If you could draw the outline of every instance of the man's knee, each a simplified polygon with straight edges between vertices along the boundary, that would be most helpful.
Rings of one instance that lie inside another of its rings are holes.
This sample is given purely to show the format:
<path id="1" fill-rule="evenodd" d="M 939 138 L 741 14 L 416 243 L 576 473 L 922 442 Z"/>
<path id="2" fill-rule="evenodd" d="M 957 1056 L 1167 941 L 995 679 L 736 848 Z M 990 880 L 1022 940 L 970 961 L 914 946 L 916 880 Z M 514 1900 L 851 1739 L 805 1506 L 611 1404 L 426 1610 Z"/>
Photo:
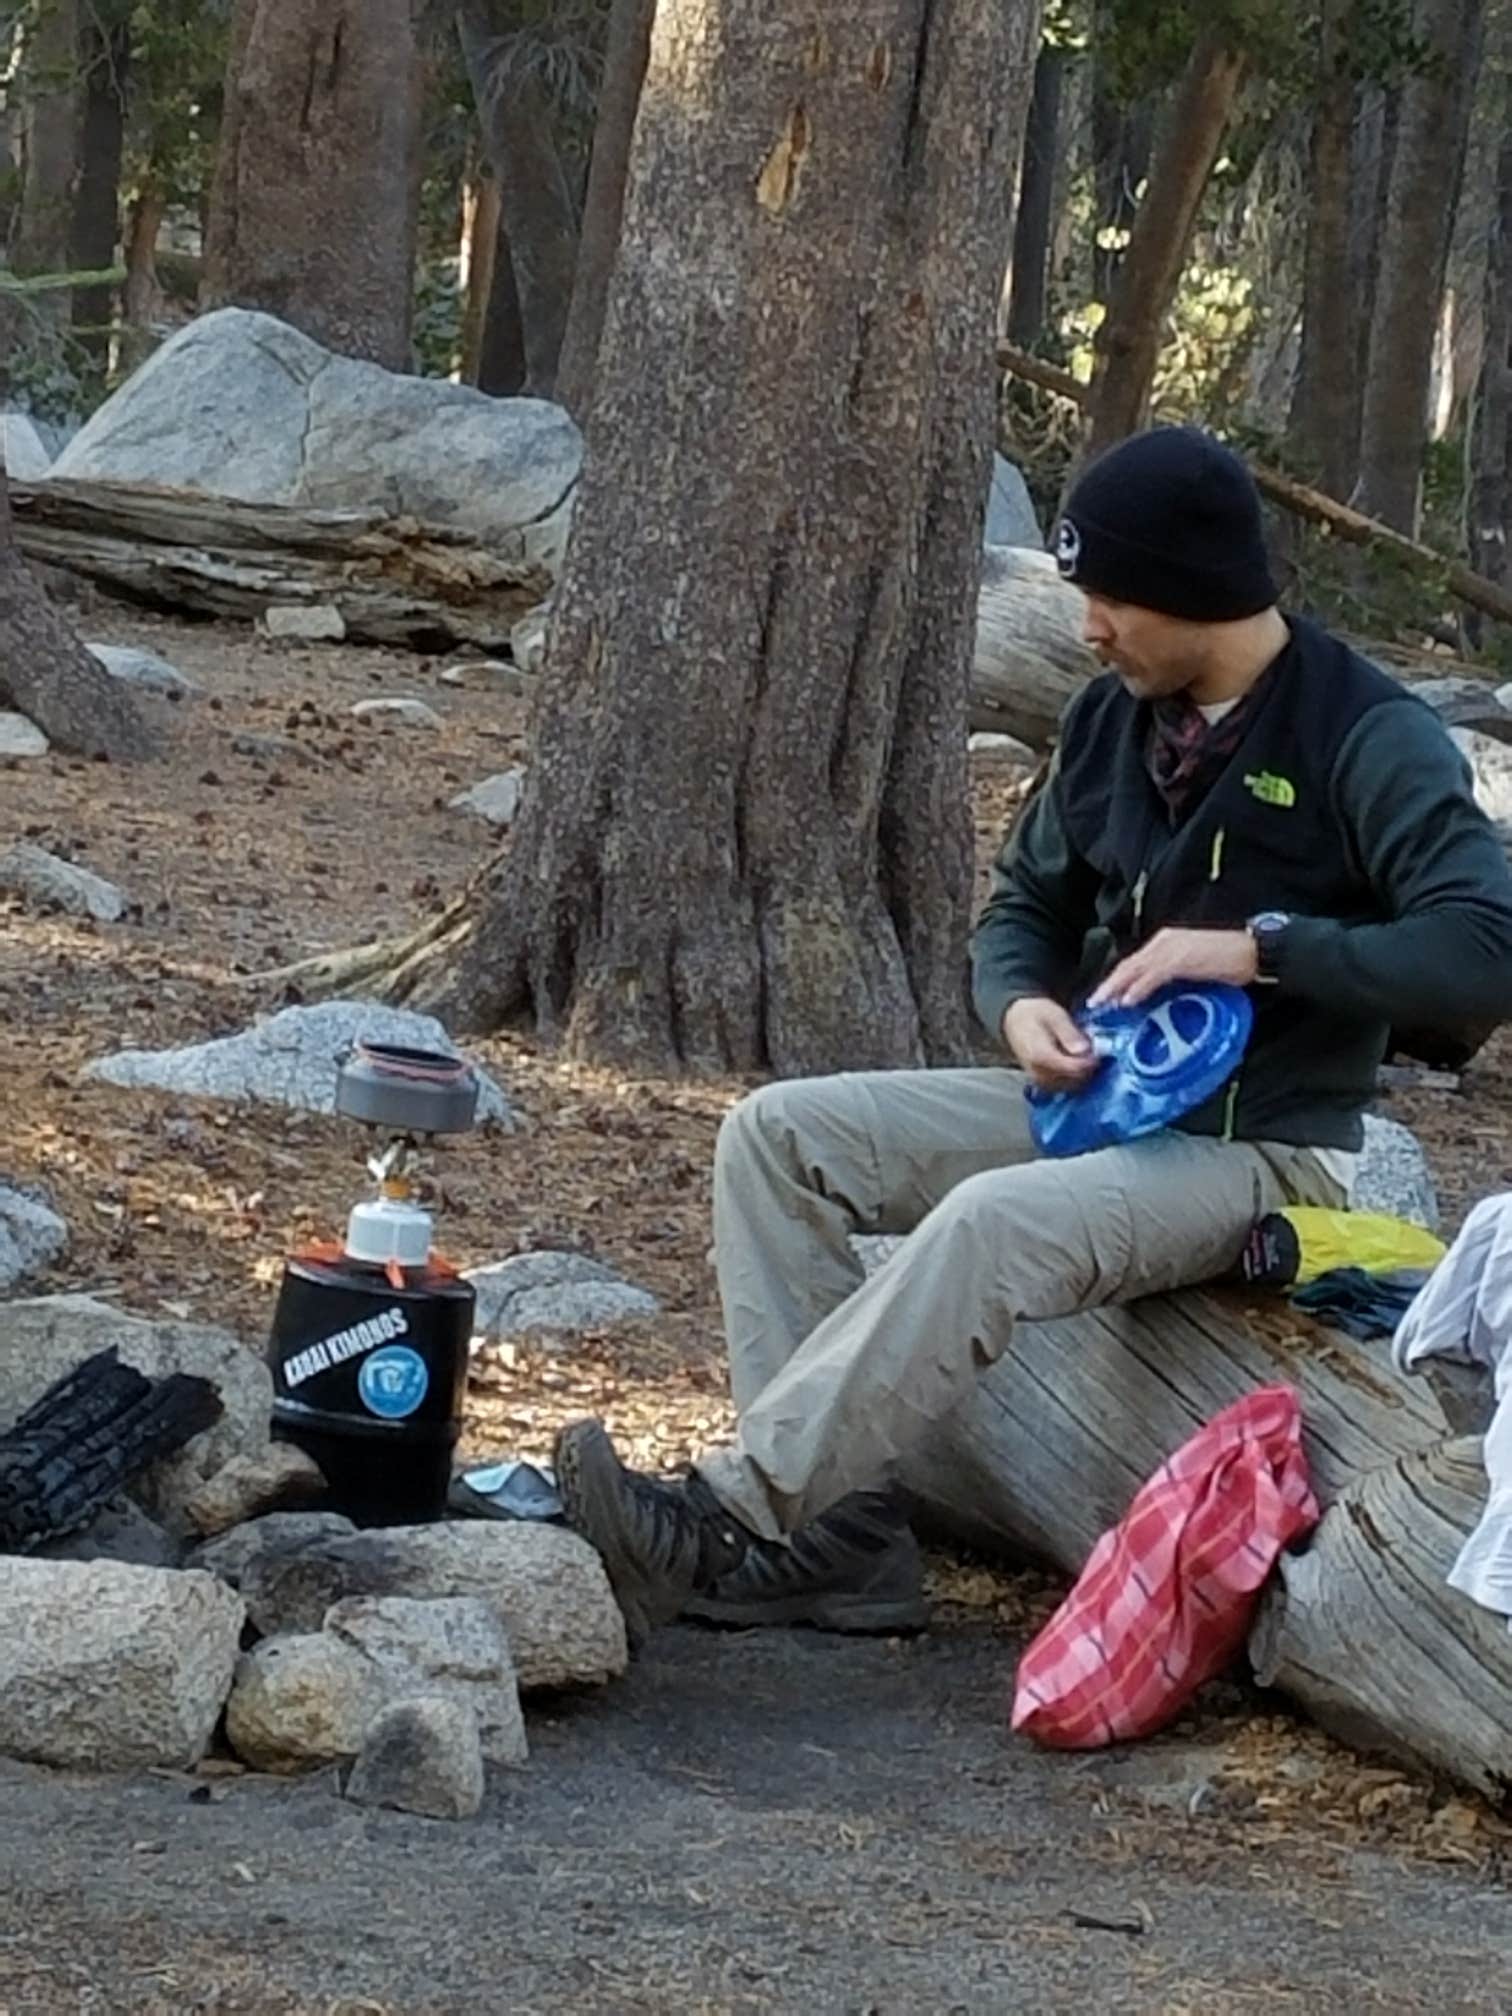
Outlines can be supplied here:
<path id="1" fill-rule="evenodd" d="M 743 1097 L 725 1116 L 716 1141 L 716 1173 L 756 1151 L 768 1155 L 775 1152 L 784 1160 L 804 1162 L 800 1144 L 823 1134 L 827 1122 L 848 1099 L 845 1078 L 836 1076 L 779 1080 L 763 1086 Z"/>

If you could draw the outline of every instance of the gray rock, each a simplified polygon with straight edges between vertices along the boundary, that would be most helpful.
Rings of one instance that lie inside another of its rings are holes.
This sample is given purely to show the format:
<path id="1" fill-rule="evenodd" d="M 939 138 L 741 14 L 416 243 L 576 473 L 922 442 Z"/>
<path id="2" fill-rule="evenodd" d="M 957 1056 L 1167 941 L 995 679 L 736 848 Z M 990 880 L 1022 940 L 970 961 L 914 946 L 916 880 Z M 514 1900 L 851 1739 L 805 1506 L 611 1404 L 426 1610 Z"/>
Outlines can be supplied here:
<path id="1" fill-rule="evenodd" d="M 360 1805 L 385 1807 L 429 1818 L 459 1820 L 475 1816 L 481 1805 L 485 1788 L 484 1760 L 476 1720 L 463 1701 L 426 1693 L 392 1702 L 375 1717 L 344 1789 L 346 1798 Z"/>
<path id="2" fill-rule="evenodd" d="M 17 842 L 0 857 L 0 888 L 21 896 L 29 905 L 52 908 L 71 916 L 88 917 L 103 923 L 118 922 L 125 913 L 126 900 L 121 891 L 108 881 L 29 842 Z"/>
<path id="3" fill-rule="evenodd" d="M 1512 711 L 1512 681 L 1495 688 L 1494 698 L 1502 707 Z"/>
<path id="4" fill-rule="evenodd" d="M 355 1599 L 332 1606 L 321 1631 L 270 1636 L 239 1661 L 227 1714 L 227 1735 L 240 1758 L 257 1768 L 286 1774 L 355 1756 L 374 1717 L 388 1702 L 421 1692 L 445 1696 L 466 1709 L 481 1735 L 484 1755 L 504 1765 L 525 1762 L 527 1746 L 508 1641 L 492 1607 L 478 1600 Z"/>
<path id="5" fill-rule="evenodd" d="M 630 1283 L 604 1263 L 574 1252 L 542 1252 L 522 1254 L 468 1271 L 466 1277 L 476 1291 L 474 1334 L 490 1340 L 542 1331 L 578 1331 L 659 1313 L 657 1297 Z"/>
<path id="6" fill-rule="evenodd" d="M 983 545 L 1043 551 L 1044 541 L 1027 484 L 1020 470 L 999 453 L 995 452 Z"/>
<path id="7" fill-rule="evenodd" d="M 387 511 L 471 533 L 504 555 L 555 572 L 564 550 L 582 452 L 580 434 L 564 410 L 543 401 L 499 399 L 448 382 L 388 372 L 375 365 L 334 355 L 271 316 L 228 307 L 193 321 L 175 334 L 98 410 L 57 459 L 54 476 L 152 483 L 257 502 Z"/>
<path id="8" fill-rule="evenodd" d="M 347 635 L 345 619 L 333 603 L 313 604 L 273 604 L 264 609 L 260 621 L 265 634 L 274 639 L 320 642 L 342 642 Z"/>
<path id="9" fill-rule="evenodd" d="M 270 1442 L 264 1450 L 236 1455 L 190 1497 L 185 1509 L 197 1532 L 210 1538 L 281 1509 L 308 1506 L 322 1498 L 327 1488 L 325 1477 L 314 1459 L 291 1442 Z"/>
<path id="10" fill-rule="evenodd" d="M 251 1560 L 240 1584 L 253 1622 L 264 1635 L 318 1632 L 334 1605 L 353 1596 L 478 1597 L 492 1606 L 504 1628 L 522 1690 L 602 1683 L 624 1671 L 627 1657 L 624 1623 L 597 1554 L 587 1543 L 563 1527 L 536 1523 L 469 1520 L 416 1527 L 377 1529 Z"/>
<path id="11" fill-rule="evenodd" d="M 7 1293 L 23 1280 L 49 1266 L 65 1252 L 70 1235 L 65 1221 L 52 1210 L 41 1194 L 0 1183 L 0 1296 Z M 4 1414 L 5 1369 L 0 1365 L 0 1426 L 11 1417 Z M 3 1338 L 4 1318 L 0 1315 L 0 1338 Z"/>
<path id="12" fill-rule="evenodd" d="M 23 715 L 12 711 L 0 711 L 0 758 L 27 759 L 47 755 L 51 744 L 45 734 Z"/>
<path id="13" fill-rule="evenodd" d="M 156 1522 L 124 1494 L 111 1501 L 84 1530 L 49 1542 L 36 1549 L 32 1558 L 66 1561 L 110 1560 L 170 1570 L 182 1565 L 183 1548 Z"/>
<path id="14" fill-rule="evenodd" d="M 325 1634 L 354 1647 L 380 1670 L 389 1689 L 410 1689 L 422 1681 L 425 1691 L 453 1696 L 468 1708 L 482 1737 L 484 1755 L 493 1763 L 516 1766 L 528 1760 L 528 1746 L 510 1645 L 494 1607 L 476 1597 L 433 1600 L 397 1598 L 353 1598 L 335 1605 L 325 1618 Z"/>
<path id="15" fill-rule="evenodd" d="M 177 1050 L 120 1052 L 87 1066 L 85 1076 L 127 1088 L 149 1088 L 205 1098 L 242 1099 L 326 1114 L 333 1113 L 339 1064 L 358 1037 L 455 1054 L 455 1047 L 441 1023 L 430 1017 L 362 1001 L 334 1001 L 288 1009 L 238 1034 Z M 502 1090 L 480 1071 L 479 1117 L 513 1125 L 513 1112 Z"/>
<path id="16" fill-rule="evenodd" d="M 143 649 L 90 642 L 84 647 L 116 679 L 144 690 L 164 695 L 187 696 L 203 691 L 199 683 L 156 654 Z"/>
<path id="17" fill-rule="evenodd" d="M 1470 729 L 1452 728 L 1449 735 L 1465 757 L 1471 772 L 1476 801 L 1491 820 L 1501 822 L 1512 820 L 1512 748 L 1502 741 Z"/>
<path id="18" fill-rule="evenodd" d="M 1446 727 L 1474 730 L 1503 741 L 1512 740 L 1512 713 L 1487 682 L 1470 678 L 1450 676 L 1403 681 L 1405 688 L 1435 712 Z"/>
<path id="19" fill-rule="evenodd" d="M 244 1614 L 238 1595 L 208 1575 L 104 1562 L 77 1562 L 0 1558 L 0 1754 L 45 1764 L 89 1770 L 126 1770 L 157 1766 L 187 1769 L 204 1756 L 231 1686 Z"/>
<path id="20" fill-rule="evenodd" d="M 36 481 L 47 473 L 53 459 L 30 415 L 14 412 L 0 413 L 0 459 L 8 476 L 15 481 L 25 483 Z"/>
<path id="21" fill-rule="evenodd" d="M 239 1525 L 196 1548 L 185 1565 L 201 1568 L 239 1590 L 252 1563 L 276 1554 L 293 1553 L 313 1543 L 351 1536 L 358 1530 L 344 1515 L 326 1512 L 273 1512 Z"/>
<path id="22" fill-rule="evenodd" d="M 237 1660 L 226 1713 L 226 1737 L 237 1756 L 256 1770 L 280 1774 L 295 1774 L 356 1756 L 370 1723 L 386 1699 L 383 1674 L 355 1648 L 321 1632 L 265 1639 Z"/>
<path id="23" fill-rule="evenodd" d="M 288 763 L 303 769 L 322 770 L 328 767 L 326 759 L 315 750 L 289 736 L 265 734 L 240 734 L 233 737 L 231 743 L 232 753 L 264 765 Z"/>
<path id="24" fill-rule="evenodd" d="M 1440 1209 L 1436 1188 L 1424 1151 L 1414 1135 L 1404 1126 L 1377 1115 L 1364 1117 L 1364 1138 L 1350 1199 L 1352 1210 L 1397 1216 L 1436 1232 L 1440 1225 Z"/>
<path id="25" fill-rule="evenodd" d="M 180 1371 L 204 1377 L 216 1387 L 223 1404 L 222 1418 L 180 1450 L 151 1467 L 133 1484 L 131 1495 L 175 1535 L 191 1531 L 184 1507 L 203 1482 L 239 1454 L 257 1452 L 267 1446 L 272 1399 L 271 1377 L 264 1362 L 231 1334 L 208 1325 L 134 1317 L 105 1302 L 78 1294 L 0 1302 L 0 1426 L 8 1425 L 50 1387 L 98 1350 L 116 1344 L 122 1360 L 154 1378 Z"/>
<path id="26" fill-rule="evenodd" d="M 517 814 L 523 790 L 525 770 L 517 767 L 488 778 L 450 800 L 452 809 L 465 810 L 479 815 L 495 827 L 504 828 L 512 824 Z"/>
<path id="27" fill-rule="evenodd" d="M 367 698 L 354 704 L 350 711 L 357 719 L 433 729 L 440 729 L 444 724 L 441 716 L 423 701 L 413 696 Z"/>

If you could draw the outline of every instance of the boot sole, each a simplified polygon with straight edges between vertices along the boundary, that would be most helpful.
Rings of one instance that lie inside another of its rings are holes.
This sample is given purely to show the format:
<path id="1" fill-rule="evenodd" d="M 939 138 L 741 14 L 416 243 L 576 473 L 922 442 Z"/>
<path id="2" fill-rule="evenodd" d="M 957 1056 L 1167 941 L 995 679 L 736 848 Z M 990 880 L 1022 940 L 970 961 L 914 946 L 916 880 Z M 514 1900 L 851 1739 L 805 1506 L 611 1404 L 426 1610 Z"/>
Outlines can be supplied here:
<path id="1" fill-rule="evenodd" d="M 928 1629 L 929 1609 L 924 1600 L 889 1599 L 838 1594 L 828 1597 L 794 1597 L 755 1603 L 724 1602 L 706 1597 L 693 1598 L 681 1609 L 681 1618 L 724 1628 L 802 1627 L 848 1635 L 913 1636 Z"/>

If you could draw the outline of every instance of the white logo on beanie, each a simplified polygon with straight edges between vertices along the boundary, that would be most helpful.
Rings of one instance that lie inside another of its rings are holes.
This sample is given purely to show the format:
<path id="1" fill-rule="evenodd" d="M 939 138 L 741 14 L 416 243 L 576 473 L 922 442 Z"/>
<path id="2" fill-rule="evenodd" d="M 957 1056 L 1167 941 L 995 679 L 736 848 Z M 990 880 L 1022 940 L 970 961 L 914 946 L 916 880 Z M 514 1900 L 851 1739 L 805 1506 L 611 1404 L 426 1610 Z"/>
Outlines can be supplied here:
<path id="1" fill-rule="evenodd" d="M 1074 581 L 1082 551 L 1082 539 L 1079 530 L 1069 518 L 1063 518 L 1058 527 L 1055 554 L 1061 576 L 1068 581 Z"/>

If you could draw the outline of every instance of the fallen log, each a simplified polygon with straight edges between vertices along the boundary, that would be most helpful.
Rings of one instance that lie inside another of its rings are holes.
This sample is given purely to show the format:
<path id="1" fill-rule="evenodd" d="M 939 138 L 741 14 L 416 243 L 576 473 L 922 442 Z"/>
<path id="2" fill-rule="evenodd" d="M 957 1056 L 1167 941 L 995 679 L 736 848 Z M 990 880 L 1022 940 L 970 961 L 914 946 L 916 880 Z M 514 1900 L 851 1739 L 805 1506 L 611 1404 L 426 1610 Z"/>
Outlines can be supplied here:
<path id="1" fill-rule="evenodd" d="M 1021 1558 L 1027 1554 L 1074 1575 L 1103 1531 L 1123 1514 L 1139 1488 L 1169 1454 L 1223 1407 L 1262 1385 L 1286 1381 L 1300 1393 L 1313 1489 L 1328 1505 L 1361 1475 L 1444 1439 L 1447 1425 L 1430 1387 L 1397 1374 L 1387 1351 L 1308 1324 L 1281 1302 L 1267 1309 L 1225 1292 L 1188 1291 L 1020 1328 L 1006 1356 L 982 1379 L 971 1401 L 931 1434 L 906 1470 L 905 1482 L 941 1528 L 985 1551 Z"/>
<path id="2" fill-rule="evenodd" d="M 468 644 L 496 651 L 506 646 L 514 624 L 545 595 L 552 583 L 543 569 L 512 552 L 485 548 L 465 534 L 372 510 L 319 510 L 256 504 L 187 492 L 69 479 L 12 486 L 18 542 L 27 559 L 85 576 L 107 591 L 148 606 L 231 620 L 254 621 L 273 604 L 333 605 L 353 639 L 431 649 Z"/>
<path id="3" fill-rule="evenodd" d="M 1512 1783 L 1512 1639 L 1504 1624 L 1451 1591 L 1443 1578 L 1484 1504 L 1486 1486 L 1475 1442 L 1453 1441 L 1432 1382 L 1398 1374 L 1385 1344 L 1365 1344 L 1305 1322 L 1283 1305 L 1232 1292 L 1195 1290 L 1020 1328 L 1006 1356 L 985 1375 L 971 1401 L 934 1429 L 903 1472 L 922 1527 L 1002 1559 L 1043 1561 L 1072 1576 L 1161 1462 L 1220 1409 L 1261 1385 L 1285 1381 L 1300 1394 L 1311 1479 L 1326 1516 L 1310 1543 L 1288 1558 L 1255 1628 L 1252 1652 L 1257 1674 L 1342 1737 L 1501 1798 Z"/>
<path id="4" fill-rule="evenodd" d="M 1279 1578 L 1269 1589 L 1251 1640 L 1251 1660 L 1260 1683 L 1283 1691 L 1340 1740 L 1445 1774 L 1500 1803 L 1512 1795 L 1512 1638 L 1507 1621 L 1449 1587 L 1445 1578 L 1487 1495 L 1478 1440 L 1439 1444 L 1356 1479 L 1328 1513 L 1305 1552 L 1283 1558 Z"/>
<path id="5" fill-rule="evenodd" d="M 1512 592 L 1456 560 L 1268 466 L 1251 463 L 1251 472 L 1262 493 L 1288 512 L 1322 527 L 1345 542 L 1384 551 L 1417 573 L 1432 575 L 1457 599 L 1504 623 L 1512 623 Z M 1056 395 L 1084 412 L 1090 409 L 1090 388 L 1069 373 L 1007 345 L 999 345 L 996 358 L 1003 371 Z M 1483 676 L 1500 682 L 1505 674 L 1488 666 Z M 1477 673 L 1479 667 L 1465 666 L 1456 669 Z"/>
<path id="6" fill-rule="evenodd" d="M 984 554 L 969 716 L 971 729 L 1010 734 L 1041 751 L 1055 738 L 1065 706 L 1099 669 L 1096 658 L 1082 641 L 1083 601 L 1078 592 L 1061 579 L 1054 557 L 1027 549 L 991 547 Z"/>

